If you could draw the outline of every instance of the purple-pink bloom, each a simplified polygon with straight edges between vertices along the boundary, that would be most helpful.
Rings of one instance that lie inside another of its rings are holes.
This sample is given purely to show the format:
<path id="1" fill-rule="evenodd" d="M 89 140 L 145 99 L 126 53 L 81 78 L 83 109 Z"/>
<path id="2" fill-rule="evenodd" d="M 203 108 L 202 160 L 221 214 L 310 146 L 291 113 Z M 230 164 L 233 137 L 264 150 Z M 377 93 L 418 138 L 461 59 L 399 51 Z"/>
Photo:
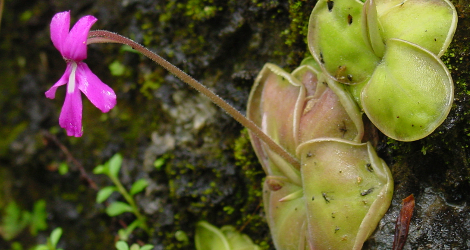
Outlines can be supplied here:
<path id="1" fill-rule="evenodd" d="M 98 20 L 90 15 L 82 17 L 73 27 L 70 31 L 70 11 L 64 11 L 56 14 L 53 18 L 50 25 L 51 39 L 54 45 L 60 52 L 67 64 L 65 72 L 62 76 L 45 94 L 47 98 L 54 99 L 57 88 L 67 83 L 66 95 L 59 119 L 59 123 L 62 128 L 66 129 L 68 136 L 80 137 L 83 133 L 82 124 L 82 103 L 80 91 L 84 93 L 91 102 L 99 109 L 103 112 L 107 112 L 116 105 L 116 96 L 114 91 L 97 77 L 82 60 L 87 59 L 87 39 L 90 28 Z"/>

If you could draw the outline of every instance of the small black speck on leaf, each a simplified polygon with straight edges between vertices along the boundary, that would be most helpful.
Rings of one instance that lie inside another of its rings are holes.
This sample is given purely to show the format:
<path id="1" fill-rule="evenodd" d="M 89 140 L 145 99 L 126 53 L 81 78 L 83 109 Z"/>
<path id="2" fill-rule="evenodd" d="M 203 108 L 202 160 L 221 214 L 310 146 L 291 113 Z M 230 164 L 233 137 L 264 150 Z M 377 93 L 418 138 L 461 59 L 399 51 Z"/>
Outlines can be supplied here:
<path id="1" fill-rule="evenodd" d="M 334 2 L 329 0 L 327 2 L 328 11 L 329 10 L 331 12 L 333 8 L 334 4 Z"/>
<path id="2" fill-rule="evenodd" d="M 362 196 L 365 196 L 373 192 L 374 188 L 373 187 L 367 190 L 365 190 L 359 194 Z"/>
<path id="3" fill-rule="evenodd" d="M 330 198 L 328 198 L 326 193 L 322 193 L 323 198 L 324 198 L 326 203 L 329 203 L 330 202 Z"/>

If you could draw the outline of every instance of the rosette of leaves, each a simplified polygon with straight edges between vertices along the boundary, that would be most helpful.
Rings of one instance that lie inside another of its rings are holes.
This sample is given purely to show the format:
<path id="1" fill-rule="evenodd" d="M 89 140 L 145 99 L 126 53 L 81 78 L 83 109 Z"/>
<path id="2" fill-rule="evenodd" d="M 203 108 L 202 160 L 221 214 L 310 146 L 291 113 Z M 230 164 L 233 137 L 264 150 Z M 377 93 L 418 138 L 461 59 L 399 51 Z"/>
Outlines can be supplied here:
<path id="1" fill-rule="evenodd" d="M 420 139 L 430 134 L 442 123 L 449 113 L 453 99 L 453 83 L 449 72 L 439 57 L 445 52 L 453 37 L 458 19 L 454 7 L 448 0 L 369 0 L 364 3 L 354 0 L 320 0 L 312 12 L 309 23 L 309 49 L 328 77 L 345 84 L 349 84 L 351 93 L 377 128 L 391 138 L 403 141 L 411 141 Z"/>
<path id="2" fill-rule="evenodd" d="M 298 159 L 301 166 L 293 166 L 271 150 L 252 133 L 250 135 L 253 147 L 267 175 L 264 185 L 263 198 L 266 215 L 275 246 L 277 250 L 294 249 L 361 249 L 364 242 L 371 234 L 388 208 L 392 197 L 393 187 L 392 176 L 384 161 L 377 156 L 370 142 L 363 143 L 364 128 L 359 109 L 344 86 L 326 77 L 313 65 L 303 65 L 290 74 L 273 64 L 266 64 L 258 76 L 251 92 L 246 115 L 277 143 Z"/>

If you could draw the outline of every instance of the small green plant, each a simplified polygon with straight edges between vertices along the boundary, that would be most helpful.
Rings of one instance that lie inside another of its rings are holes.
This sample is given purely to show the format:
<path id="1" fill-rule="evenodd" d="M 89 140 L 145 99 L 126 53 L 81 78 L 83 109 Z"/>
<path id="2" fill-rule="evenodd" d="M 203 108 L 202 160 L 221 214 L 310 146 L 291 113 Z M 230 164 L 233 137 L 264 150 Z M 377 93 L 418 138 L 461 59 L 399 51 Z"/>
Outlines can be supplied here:
<path id="1" fill-rule="evenodd" d="M 46 209 L 46 203 L 43 199 L 35 202 L 32 212 L 27 211 L 22 209 L 13 201 L 9 202 L 5 208 L 3 212 L 3 218 L 0 225 L 0 236 L 4 239 L 8 241 L 12 240 L 22 232 L 25 228 L 29 227 L 30 234 L 34 236 L 37 235 L 38 231 L 46 230 L 47 224 L 46 220 L 47 216 L 45 209 Z"/>
<path id="2" fill-rule="evenodd" d="M 127 240 L 129 235 L 133 232 L 133 230 L 139 227 L 148 232 L 148 228 L 146 223 L 146 219 L 140 212 L 134 199 L 135 195 L 141 192 L 148 186 L 148 182 L 144 179 L 140 179 L 133 183 L 130 190 L 128 192 L 119 179 L 119 172 L 122 165 L 122 156 L 119 154 L 115 154 L 109 161 L 102 165 L 97 166 L 93 171 L 96 174 L 105 174 L 110 178 L 114 185 L 105 187 L 99 190 L 96 200 L 97 203 L 101 203 L 108 199 L 113 192 L 119 192 L 124 198 L 126 202 L 116 201 L 111 202 L 106 209 L 107 214 L 112 217 L 117 216 L 123 213 L 129 212 L 134 214 L 136 218 L 127 228 L 119 230 L 118 232 L 120 239 Z"/>
<path id="3" fill-rule="evenodd" d="M 50 236 L 47 240 L 47 243 L 45 244 L 37 245 L 37 246 L 32 249 L 34 250 L 64 250 L 60 248 L 57 248 L 57 245 L 59 241 L 63 231 L 62 230 L 60 227 L 58 227 L 51 232 Z"/>
<path id="4" fill-rule="evenodd" d="M 130 248 L 126 241 L 118 241 L 115 246 L 117 250 L 151 250 L 155 246 L 147 244 L 143 246 L 139 246 L 139 245 L 135 243 L 130 246 Z"/>
<path id="5" fill-rule="evenodd" d="M 58 167 L 58 169 L 57 169 L 59 174 L 62 175 L 64 175 L 68 173 L 69 171 L 69 167 L 67 163 L 65 162 L 61 162 Z"/>

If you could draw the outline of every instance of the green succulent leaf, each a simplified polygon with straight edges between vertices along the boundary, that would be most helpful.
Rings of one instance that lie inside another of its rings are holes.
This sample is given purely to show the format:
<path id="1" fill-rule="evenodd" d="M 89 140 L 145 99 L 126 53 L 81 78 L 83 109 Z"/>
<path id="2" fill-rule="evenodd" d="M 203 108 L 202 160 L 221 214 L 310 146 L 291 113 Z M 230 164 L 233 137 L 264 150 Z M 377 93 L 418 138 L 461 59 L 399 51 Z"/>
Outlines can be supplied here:
<path id="1" fill-rule="evenodd" d="M 106 213 L 110 216 L 116 216 L 126 212 L 132 212 L 132 208 L 129 204 L 122 202 L 112 202 L 106 209 Z"/>
<path id="2" fill-rule="evenodd" d="M 219 229 L 205 221 L 201 221 L 197 223 L 196 228 L 195 240 L 196 250 L 260 250 L 260 247 L 254 244 L 250 238 L 246 235 L 239 232 L 232 226 L 224 226 L 220 229 Z"/>
<path id="3" fill-rule="evenodd" d="M 250 99 L 248 103 L 249 117 L 255 121 L 273 140 L 283 147 L 290 153 L 295 154 L 296 142 L 286 138 L 294 138 L 296 133 L 295 128 L 295 123 L 299 123 L 298 118 L 300 110 L 295 107 L 299 105 L 299 101 L 305 94 L 305 90 L 301 87 L 301 83 L 289 73 L 285 71 L 281 68 L 273 64 L 268 63 L 263 67 L 256 80 L 250 95 Z"/>
<path id="4" fill-rule="evenodd" d="M 130 250 L 139 250 L 140 248 L 140 246 L 136 243 L 135 243 L 130 246 Z"/>
<path id="5" fill-rule="evenodd" d="M 196 250 L 231 250 L 229 243 L 223 233 L 219 229 L 205 221 L 199 221 L 196 226 L 195 240 Z"/>
<path id="6" fill-rule="evenodd" d="M 148 245 L 145 245 L 141 247 L 140 246 L 140 250 L 151 250 L 155 247 L 152 245 L 146 244 Z"/>
<path id="7" fill-rule="evenodd" d="M 96 200 L 97 203 L 101 203 L 105 201 L 105 200 L 109 198 L 109 197 L 113 192 L 117 191 L 117 188 L 114 186 L 107 186 L 98 191 L 97 195 Z"/>
<path id="8" fill-rule="evenodd" d="M 387 43 L 387 49 L 382 62 L 375 71 L 373 76 L 364 88 L 361 95 L 361 100 L 365 113 L 378 129 L 391 138 L 403 141 L 411 141 L 420 139 L 430 134 L 442 123 L 449 113 L 453 99 L 453 83 L 450 74 L 445 66 L 439 58 L 431 52 L 415 44 L 400 39 L 390 39 Z"/>
<path id="9" fill-rule="evenodd" d="M 250 94 L 247 110 L 247 117 L 260 127 L 268 135 L 288 152 L 292 154 L 295 153 L 296 143 L 296 137 L 301 109 L 297 107 L 304 104 L 299 102 L 305 97 L 305 88 L 301 87 L 300 81 L 276 65 L 267 63 L 263 68 L 256 79 L 255 83 Z M 279 156 L 269 150 L 262 150 L 263 144 L 255 135 L 250 135 L 252 143 L 265 171 L 269 175 L 282 175 L 291 178 L 292 182 L 300 184 L 299 171 Z M 270 166 L 267 160 L 276 158 L 279 164 Z M 276 101 L 283 100 L 283 102 Z"/>
<path id="10" fill-rule="evenodd" d="M 320 137 L 335 137 L 360 141 L 363 135 L 362 118 L 358 109 L 351 97 L 343 89 L 344 84 L 340 84 L 315 71 L 312 67 L 302 66 L 292 72 L 292 75 L 301 81 L 306 91 L 306 95 L 299 108 L 302 112 L 297 119 L 299 120 L 297 137 L 295 141 L 298 145 L 303 142 Z"/>
<path id="11" fill-rule="evenodd" d="M 115 178 L 118 178 L 118 176 L 120 169 L 122 165 L 122 161 L 123 159 L 121 155 L 117 153 L 109 160 L 109 174 Z"/>
<path id="12" fill-rule="evenodd" d="M 371 76 L 380 58 L 376 56 L 370 48 L 370 44 L 366 43 L 363 34 L 364 21 L 362 15 L 363 3 L 355 0 L 320 0 L 317 3 L 310 17 L 308 35 L 308 43 L 310 51 L 316 60 L 323 67 L 330 77 L 342 83 L 351 84 L 364 81 Z"/>
<path id="13" fill-rule="evenodd" d="M 328 83 L 328 87 L 334 92 L 342 106 L 341 107 L 347 115 L 348 117 L 343 120 L 344 121 L 343 126 L 339 131 L 341 134 L 341 138 L 345 139 L 349 139 L 352 141 L 359 142 L 363 139 L 364 133 L 364 126 L 362 118 L 362 114 L 360 110 L 352 96 L 348 91 L 348 86 L 356 86 L 354 85 L 344 85 L 332 80 L 327 77 L 326 82 Z M 340 136 L 333 136 L 333 134 L 329 137 L 335 137 L 339 138 Z"/>
<path id="14" fill-rule="evenodd" d="M 379 22 L 377 16 L 377 9 L 375 5 L 375 0 L 369 0 L 364 3 L 362 18 L 363 20 L 363 33 L 364 39 L 369 46 L 374 52 L 378 57 L 382 57 L 385 49 L 385 45 L 381 35 L 381 30 L 379 26 Z"/>
<path id="15" fill-rule="evenodd" d="M 100 165 L 94 168 L 93 171 L 94 174 L 107 174 L 109 170 L 108 164 L 103 164 L 105 165 Z"/>
<path id="16" fill-rule="evenodd" d="M 375 2 L 377 6 L 377 12 L 383 38 L 385 42 L 392 38 L 402 39 L 418 45 L 430 51 L 439 57 L 444 53 L 451 41 L 455 32 L 457 23 L 457 14 L 455 8 L 449 1 L 445 0 L 369 0 L 364 4 Z"/>
<path id="17" fill-rule="evenodd" d="M 314 69 L 314 71 L 317 73 L 322 71 L 320 64 L 311 56 L 307 56 L 307 57 L 303 59 L 299 67 L 304 66 L 309 66 Z"/>
<path id="18" fill-rule="evenodd" d="M 220 231 L 224 234 L 228 241 L 232 250 L 260 250 L 260 247 L 254 244 L 252 240 L 245 234 L 242 234 L 236 230 L 236 228 L 232 226 L 227 225 L 220 228 Z"/>
<path id="19" fill-rule="evenodd" d="M 306 208 L 302 190 L 302 187 L 290 182 L 283 182 L 282 185 L 274 186 L 266 180 L 263 189 L 263 200 L 265 209 L 266 217 L 276 249 L 306 249 L 307 243 L 307 234 L 306 234 L 308 225 Z M 303 195 L 297 198 L 286 201 L 283 198 L 287 197 L 299 192 Z M 276 164 L 275 162 L 271 162 L 271 164 Z M 272 188 L 274 187 L 281 187 L 279 188 Z"/>
<path id="20" fill-rule="evenodd" d="M 135 220 L 125 228 L 119 230 L 118 233 L 120 239 L 124 241 L 127 241 L 129 237 L 136 228 L 139 227 L 144 228 L 142 227 L 142 223 L 141 221 L 136 219 L 137 220 Z"/>
<path id="21" fill-rule="evenodd" d="M 50 250 L 50 249 L 47 245 L 41 244 L 43 245 L 39 245 L 32 249 L 37 250 Z"/>
<path id="22" fill-rule="evenodd" d="M 129 250 L 129 248 L 128 244 L 124 241 L 120 241 L 116 242 L 115 246 L 117 250 Z"/>
<path id="23" fill-rule="evenodd" d="M 63 233 L 62 228 L 59 227 L 55 229 L 51 232 L 50 239 L 51 245 L 54 247 L 56 247 Z"/>
<path id="24" fill-rule="evenodd" d="M 134 195 L 144 190 L 149 184 L 146 179 L 140 179 L 133 183 L 133 184 L 130 191 L 130 195 Z"/>
<path id="25" fill-rule="evenodd" d="M 368 143 L 356 143 L 340 139 L 325 138 L 314 140 L 301 144 L 298 149 L 303 166 L 302 170 L 303 188 L 307 211 L 308 229 L 308 235 L 315 235 L 309 238 L 310 246 L 320 249 L 361 249 L 363 244 L 373 231 L 387 210 L 390 204 L 393 190 L 392 176 L 385 162 L 377 156 L 372 146 Z"/>

